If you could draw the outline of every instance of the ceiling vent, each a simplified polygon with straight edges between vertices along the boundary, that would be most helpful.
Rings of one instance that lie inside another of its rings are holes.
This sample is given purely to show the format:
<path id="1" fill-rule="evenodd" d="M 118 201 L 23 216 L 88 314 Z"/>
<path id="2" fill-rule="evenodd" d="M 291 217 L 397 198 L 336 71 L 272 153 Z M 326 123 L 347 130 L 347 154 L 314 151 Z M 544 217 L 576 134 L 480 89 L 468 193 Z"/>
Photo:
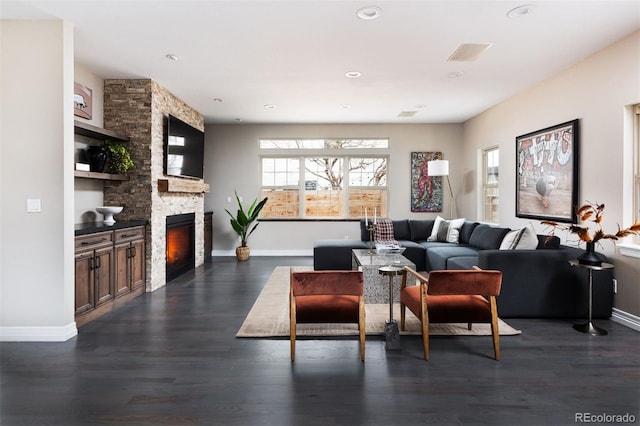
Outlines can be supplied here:
<path id="1" fill-rule="evenodd" d="M 466 44 L 461 44 L 456 50 L 448 59 L 447 61 L 452 62 L 472 62 L 477 60 L 481 54 L 493 45 L 493 43 L 486 43 L 474 44 L 468 43 Z"/>
<path id="2" fill-rule="evenodd" d="M 403 118 L 413 117 L 418 112 L 416 111 L 401 111 L 398 115 L 398 117 Z"/>

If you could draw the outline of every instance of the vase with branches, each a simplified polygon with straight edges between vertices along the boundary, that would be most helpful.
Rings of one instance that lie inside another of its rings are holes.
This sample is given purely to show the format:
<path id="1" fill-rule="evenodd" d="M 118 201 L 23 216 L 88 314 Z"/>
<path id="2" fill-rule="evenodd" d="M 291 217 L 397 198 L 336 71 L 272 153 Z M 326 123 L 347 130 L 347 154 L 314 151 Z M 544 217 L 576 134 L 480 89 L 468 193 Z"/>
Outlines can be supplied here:
<path id="1" fill-rule="evenodd" d="M 543 221 L 540 223 L 551 228 L 549 236 L 554 236 L 557 230 L 567 231 L 577 236 L 580 242 L 586 242 L 586 253 L 578 259 L 582 264 L 596 265 L 600 265 L 602 261 L 595 253 L 595 244 L 603 240 L 617 240 L 632 235 L 636 235 L 640 234 L 640 221 L 633 223 L 630 227 L 622 228 L 618 224 L 618 230 L 614 233 L 606 233 L 602 227 L 602 223 L 605 205 L 586 201 L 583 205 L 579 207 L 576 213 L 579 220 L 583 224 L 565 224 L 552 221 Z"/>

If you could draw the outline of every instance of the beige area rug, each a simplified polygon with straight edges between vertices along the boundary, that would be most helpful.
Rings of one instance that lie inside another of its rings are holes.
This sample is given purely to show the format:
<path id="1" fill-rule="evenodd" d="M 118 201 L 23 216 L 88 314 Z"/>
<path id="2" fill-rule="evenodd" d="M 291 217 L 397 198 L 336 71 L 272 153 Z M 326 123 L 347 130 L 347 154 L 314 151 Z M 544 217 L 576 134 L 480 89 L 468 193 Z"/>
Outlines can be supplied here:
<path id="1" fill-rule="evenodd" d="M 289 337 L 289 317 L 288 306 L 290 267 L 278 266 L 273 272 L 236 335 L 236 337 L 250 337 L 254 338 Z M 354 335 L 358 333 L 356 324 L 298 324 L 297 336 L 335 336 Z M 389 304 L 366 304 L 366 335 L 384 335 L 385 322 L 389 315 Z M 474 324 L 472 331 L 468 330 L 466 324 L 431 324 L 430 329 L 430 335 L 473 335 L 482 336 L 491 335 L 490 324 Z M 420 334 L 420 321 L 407 309 L 406 318 L 406 330 L 400 334 Z M 516 335 L 522 332 L 515 329 L 500 319 L 499 326 L 500 335 Z M 394 309 L 394 318 L 398 320 L 400 315 L 399 304 L 395 304 Z M 296 267 L 296 269 L 313 269 L 307 268 Z"/>

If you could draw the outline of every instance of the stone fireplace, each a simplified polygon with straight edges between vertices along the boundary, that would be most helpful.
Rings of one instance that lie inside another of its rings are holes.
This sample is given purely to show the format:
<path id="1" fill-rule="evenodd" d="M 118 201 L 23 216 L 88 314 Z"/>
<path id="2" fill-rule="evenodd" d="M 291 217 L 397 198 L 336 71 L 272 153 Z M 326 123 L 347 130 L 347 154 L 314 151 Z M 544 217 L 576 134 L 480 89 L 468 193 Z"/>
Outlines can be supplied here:
<path id="1" fill-rule="evenodd" d="M 165 285 L 167 281 L 167 217 L 189 214 L 193 217 L 193 263 L 198 266 L 204 263 L 204 193 L 209 189 L 203 180 L 185 179 L 169 177 L 163 174 L 163 118 L 171 114 L 199 129 L 204 129 L 204 117 L 151 79 L 133 80 L 105 80 L 104 95 L 104 127 L 129 136 L 129 146 L 135 166 L 127 181 L 106 183 L 104 190 L 104 205 L 124 205 L 124 211 L 118 216 L 123 220 L 146 219 L 149 223 L 147 230 L 147 291 L 152 291 Z"/>

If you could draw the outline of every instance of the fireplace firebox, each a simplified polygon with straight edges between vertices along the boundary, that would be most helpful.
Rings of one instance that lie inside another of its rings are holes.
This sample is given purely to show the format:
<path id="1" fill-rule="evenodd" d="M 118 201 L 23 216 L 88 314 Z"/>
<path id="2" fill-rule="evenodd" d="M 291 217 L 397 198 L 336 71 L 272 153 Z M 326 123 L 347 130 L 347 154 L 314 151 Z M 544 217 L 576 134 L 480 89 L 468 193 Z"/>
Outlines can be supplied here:
<path id="1" fill-rule="evenodd" d="M 195 268 L 195 213 L 188 213 L 186 214 L 174 215 L 166 217 L 166 281 L 168 282 L 173 279 L 190 270 Z"/>

